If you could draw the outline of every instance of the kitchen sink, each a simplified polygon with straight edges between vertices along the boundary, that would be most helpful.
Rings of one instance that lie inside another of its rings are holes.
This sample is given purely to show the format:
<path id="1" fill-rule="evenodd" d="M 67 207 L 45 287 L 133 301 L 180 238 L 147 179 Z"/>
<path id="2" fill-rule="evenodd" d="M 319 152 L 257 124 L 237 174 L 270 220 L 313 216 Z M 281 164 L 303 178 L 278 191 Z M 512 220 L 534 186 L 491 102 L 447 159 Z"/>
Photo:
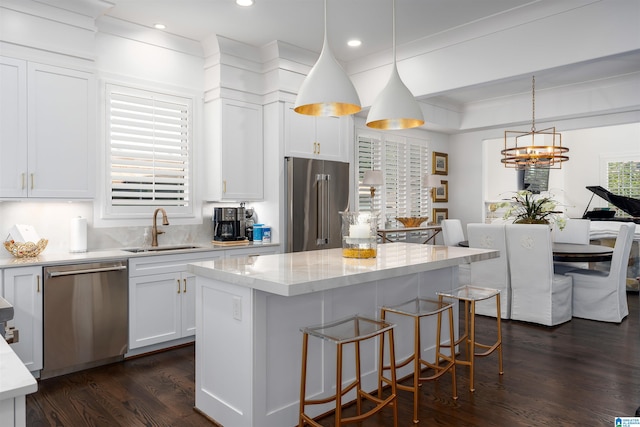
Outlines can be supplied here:
<path id="1" fill-rule="evenodd" d="M 201 246 L 187 245 L 171 245 L 167 246 L 147 247 L 136 248 L 132 248 L 124 249 L 124 251 L 134 253 L 158 252 L 171 251 L 179 250 L 196 249 L 201 248 Z"/>

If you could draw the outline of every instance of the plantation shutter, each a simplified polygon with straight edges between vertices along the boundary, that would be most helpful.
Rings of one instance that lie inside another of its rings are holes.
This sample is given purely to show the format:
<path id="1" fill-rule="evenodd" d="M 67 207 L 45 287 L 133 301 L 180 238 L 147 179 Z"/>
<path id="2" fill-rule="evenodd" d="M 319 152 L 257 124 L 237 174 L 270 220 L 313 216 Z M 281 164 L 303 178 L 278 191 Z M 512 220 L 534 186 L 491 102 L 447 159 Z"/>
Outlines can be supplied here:
<path id="1" fill-rule="evenodd" d="M 113 212 L 121 209 L 131 212 L 148 211 L 148 207 L 162 207 L 175 208 L 174 213 L 190 207 L 190 172 L 192 120 L 192 99 L 112 85 L 108 85 L 108 123 L 110 190 L 110 201 Z"/>
<path id="2" fill-rule="evenodd" d="M 430 217 L 430 200 L 429 193 L 423 183 L 423 177 L 429 173 L 429 153 L 426 141 L 382 134 L 377 135 L 367 131 L 363 131 L 357 135 L 357 154 L 359 187 L 358 210 L 371 210 L 369 186 L 362 185 L 365 170 L 382 170 L 384 174 L 384 187 L 376 188 L 373 209 L 380 212 L 380 226 L 384 226 L 388 223 L 394 226 L 396 217 L 425 216 Z M 398 238 L 403 239 L 405 234 L 401 233 Z"/>

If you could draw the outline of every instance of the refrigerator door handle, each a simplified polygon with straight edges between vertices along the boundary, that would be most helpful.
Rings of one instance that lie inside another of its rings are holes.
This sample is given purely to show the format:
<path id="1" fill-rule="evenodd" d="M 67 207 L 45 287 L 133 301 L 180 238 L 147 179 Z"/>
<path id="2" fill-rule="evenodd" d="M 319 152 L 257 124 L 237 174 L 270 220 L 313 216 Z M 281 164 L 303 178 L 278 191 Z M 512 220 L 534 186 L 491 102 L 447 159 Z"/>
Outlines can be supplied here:
<path id="1" fill-rule="evenodd" d="M 316 245 L 324 245 L 328 244 L 329 217 L 328 213 L 329 197 L 329 189 L 328 180 L 329 176 L 325 174 L 317 174 L 316 177 L 318 191 L 317 192 L 317 236 Z"/>

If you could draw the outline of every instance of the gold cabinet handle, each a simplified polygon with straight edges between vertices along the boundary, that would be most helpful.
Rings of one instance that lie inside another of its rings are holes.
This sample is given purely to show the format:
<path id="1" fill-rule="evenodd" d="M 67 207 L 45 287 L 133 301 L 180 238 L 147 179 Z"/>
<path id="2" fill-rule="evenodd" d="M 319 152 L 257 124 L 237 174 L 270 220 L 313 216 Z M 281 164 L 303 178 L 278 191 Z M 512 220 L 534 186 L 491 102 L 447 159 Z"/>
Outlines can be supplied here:
<path id="1" fill-rule="evenodd" d="M 226 188 L 227 184 L 226 180 L 223 180 L 223 193 L 226 193 L 227 192 Z"/>
<path id="2" fill-rule="evenodd" d="M 185 279 L 187 278 L 183 279 L 183 293 L 186 293 L 187 291 L 187 279 Z"/>
<path id="3" fill-rule="evenodd" d="M 40 293 L 40 275 L 38 275 L 36 276 L 37 286 L 37 293 Z"/>
<path id="4" fill-rule="evenodd" d="M 177 279 L 177 284 L 178 284 L 177 288 L 177 292 L 178 294 L 182 292 L 181 291 L 180 279 Z"/>
<path id="5" fill-rule="evenodd" d="M 320 150 L 321 145 L 318 141 L 317 146 L 317 154 L 320 154 L 321 152 L 321 148 Z"/>

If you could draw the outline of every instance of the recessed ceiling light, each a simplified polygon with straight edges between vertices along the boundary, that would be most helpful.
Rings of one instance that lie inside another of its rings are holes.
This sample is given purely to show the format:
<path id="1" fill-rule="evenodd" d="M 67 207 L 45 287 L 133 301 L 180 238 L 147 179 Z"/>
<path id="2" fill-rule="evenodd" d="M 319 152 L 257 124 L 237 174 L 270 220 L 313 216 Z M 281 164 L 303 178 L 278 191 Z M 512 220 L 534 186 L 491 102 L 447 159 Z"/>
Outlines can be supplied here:
<path id="1" fill-rule="evenodd" d="M 356 39 L 352 39 L 347 42 L 348 46 L 353 47 L 357 47 L 361 46 L 362 43 L 361 40 Z"/>
<path id="2" fill-rule="evenodd" d="M 157 29 L 162 30 L 166 28 L 165 24 L 160 23 L 156 23 L 155 25 L 154 23 L 154 28 Z"/>
<path id="3" fill-rule="evenodd" d="M 236 0 L 236 4 L 240 6 L 246 7 L 251 6 L 254 4 L 254 0 Z"/>

